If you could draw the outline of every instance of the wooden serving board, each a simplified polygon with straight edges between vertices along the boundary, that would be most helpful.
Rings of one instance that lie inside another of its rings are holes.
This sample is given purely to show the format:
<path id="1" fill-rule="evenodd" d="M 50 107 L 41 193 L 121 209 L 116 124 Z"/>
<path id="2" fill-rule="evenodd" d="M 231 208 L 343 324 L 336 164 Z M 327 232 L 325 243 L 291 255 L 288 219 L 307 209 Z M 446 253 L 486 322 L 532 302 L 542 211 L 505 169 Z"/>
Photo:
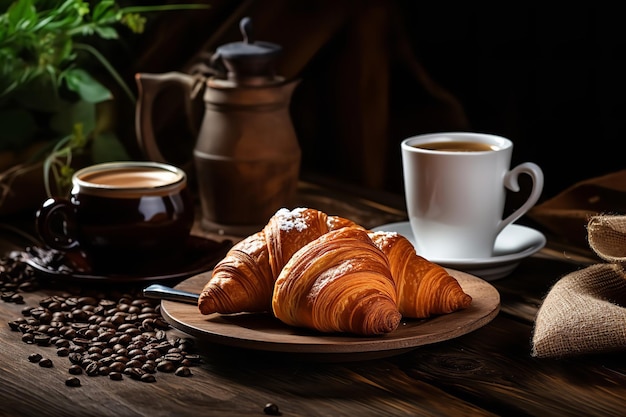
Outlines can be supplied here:
<path id="1" fill-rule="evenodd" d="M 229 315 L 213 314 L 203 316 L 195 305 L 163 300 L 161 305 L 164 318 L 175 328 L 208 342 L 243 348 L 305 355 L 315 359 L 325 359 L 359 360 L 400 354 L 422 345 L 435 343 L 455 338 L 473 331 L 487 324 L 498 314 L 500 307 L 500 295 L 492 285 L 482 279 L 460 271 L 448 269 L 449 273 L 457 279 L 465 292 L 472 296 L 472 303 L 469 308 L 452 313 L 421 320 L 411 319 L 403 319 L 400 325 L 394 332 L 378 337 L 368 337 L 340 334 L 326 334 L 286 325 L 268 313 L 246 313 Z M 210 272 L 206 272 L 187 279 L 175 287 L 181 290 L 199 293 L 210 277 Z"/>

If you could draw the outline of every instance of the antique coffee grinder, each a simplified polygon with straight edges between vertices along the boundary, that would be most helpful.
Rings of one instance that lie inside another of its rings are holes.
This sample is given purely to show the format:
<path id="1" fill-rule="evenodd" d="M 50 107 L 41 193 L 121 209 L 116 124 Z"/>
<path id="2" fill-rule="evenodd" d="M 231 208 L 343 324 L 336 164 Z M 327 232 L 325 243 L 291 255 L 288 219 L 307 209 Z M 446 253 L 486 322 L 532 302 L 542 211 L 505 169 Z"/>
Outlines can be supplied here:
<path id="1" fill-rule="evenodd" d="M 293 204 L 299 177 L 301 151 L 289 113 L 290 100 L 299 80 L 289 81 L 275 73 L 274 62 L 282 48 L 277 44 L 252 40 L 251 20 L 245 17 L 239 24 L 244 41 L 226 44 L 217 48 L 209 64 L 213 74 L 201 77 L 175 72 L 160 74 L 136 74 L 139 91 L 136 119 L 136 129 L 140 146 L 149 159 L 166 162 L 155 137 L 152 117 L 152 107 L 160 89 L 176 85 L 183 88 L 190 103 L 185 103 L 190 124 L 194 124 L 191 102 L 199 87 L 203 92 L 204 112 L 193 151 L 193 162 L 201 205 L 201 226 L 208 231 L 243 236 L 259 231 L 278 209 Z"/>

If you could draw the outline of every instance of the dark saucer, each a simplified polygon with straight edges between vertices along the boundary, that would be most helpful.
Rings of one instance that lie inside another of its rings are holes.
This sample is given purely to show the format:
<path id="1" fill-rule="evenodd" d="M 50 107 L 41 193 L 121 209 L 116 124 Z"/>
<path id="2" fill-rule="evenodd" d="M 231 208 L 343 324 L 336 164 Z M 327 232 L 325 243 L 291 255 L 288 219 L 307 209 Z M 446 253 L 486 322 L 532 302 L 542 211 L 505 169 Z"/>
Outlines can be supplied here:
<path id="1" fill-rule="evenodd" d="M 51 279 L 114 283 L 129 283 L 145 281 L 180 280 L 212 269 L 218 261 L 222 259 L 232 246 L 232 241 L 227 240 L 220 242 L 196 236 L 190 236 L 180 254 L 175 256 L 161 256 L 148 259 L 112 259 L 104 266 L 92 267 L 90 260 L 81 252 L 65 252 L 37 246 L 27 247 L 24 254 L 24 261 L 35 270 L 38 275 Z"/>

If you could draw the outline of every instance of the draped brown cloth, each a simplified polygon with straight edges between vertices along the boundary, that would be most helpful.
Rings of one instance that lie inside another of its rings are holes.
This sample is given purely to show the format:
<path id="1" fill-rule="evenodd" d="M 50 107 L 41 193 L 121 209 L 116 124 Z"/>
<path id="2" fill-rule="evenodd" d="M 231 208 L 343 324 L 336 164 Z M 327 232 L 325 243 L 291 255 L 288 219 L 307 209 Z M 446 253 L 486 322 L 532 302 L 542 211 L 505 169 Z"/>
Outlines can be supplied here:
<path id="1" fill-rule="evenodd" d="M 317 173 L 372 188 L 384 188 L 402 192 L 399 142 L 407 136 L 433 131 L 469 129 L 464 109 L 456 98 L 432 79 L 416 56 L 396 1 L 378 0 L 318 0 L 310 2 L 283 0 L 249 1 L 210 1 L 211 10 L 204 13 L 202 21 L 173 22 L 174 26 L 159 23 L 148 36 L 152 42 L 168 49 L 147 47 L 131 71 L 162 72 L 171 69 L 176 56 L 169 52 L 173 45 L 189 49 L 193 43 L 197 50 L 190 59 L 179 65 L 184 72 L 192 72 L 198 64 L 206 61 L 219 45 L 242 41 L 238 23 L 243 16 L 252 17 L 253 39 L 276 43 L 284 47 L 277 63 L 277 73 L 287 78 L 301 80 L 292 98 L 291 113 L 302 150 L 302 173 Z M 197 38 L 189 39 L 190 27 L 197 28 Z M 198 38 L 204 39 L 198 46 Z"/>
<path id="2" fill-rule="evenodd" d="M 588 243 L 587 224 L 592 217 L 600 214 L 613 215 L 626 215 L 626 170 L 620 170 L 608 174 L 583 180 L 572 185 L 553 197 L 532 208 L 528 214 L 529 217 L 555 236 L 578 248 L 589 249 Z"/>
<path id="3" fill-rule="evenodd" d="M 589 244 L 596 254 L 605 261 L 573 272 L 559 279 L 549 291 L 542 303 L 536 317 L 532 341 L 532 356 L 544 358 L 558 358 L 589 354 L 626 350 L 626 274 L 624 267 L 626 260 L 626 215 L 599 215 L 591 217 L 588 226 Z"/>

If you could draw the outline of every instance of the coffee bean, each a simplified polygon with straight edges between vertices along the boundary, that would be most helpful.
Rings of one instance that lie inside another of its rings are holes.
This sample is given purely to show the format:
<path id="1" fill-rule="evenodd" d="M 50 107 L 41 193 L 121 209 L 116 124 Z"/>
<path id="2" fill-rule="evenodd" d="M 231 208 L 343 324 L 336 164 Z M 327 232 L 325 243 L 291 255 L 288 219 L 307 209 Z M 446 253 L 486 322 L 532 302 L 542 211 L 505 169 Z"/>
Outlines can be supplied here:
<path id="1" fill-rule="evenodd" d="M 279 408 L 276 404 L 272 403 L 268 403 L 264 406 L 263 410 L 265 414 L 270 415 L 275 415 L 273 416 L 281 415 Z"/>
<path id="2" fill-rule="evenodd" d="M 83 360 L 83 356 L 81 353 L 75 352 L 70 352 L 70 353 L 68 356 L 69 359 L 72 364 L 81 364 Z"/>
<path id="3" fill-rule="evenodd" d="M 133 379 L 140 380 L 143 375 L 147 374 L 145 371 L 140 368 L 131 367 L 127 367 L 126 369 L 125 367 L 124 373 L 128 375 Z"/>
<path id="4" fill-rule="evenodd" d="M 37 344 L 37 345 L 44 346 L 48 345 L 51 337 L 45 334 L 38 333 L 36 334 L 35 334 L 33 338 L 33 342 Z"/>
<path id="5" fill-rule="evenodd" d="M 9 326 L 12 331 L 19 331 L 20 321 L 18 320 L 13 320 L 8 323 Z M 19 319 L 22 320 L 24 319 Z"/>
<path id="6" fill-rule="evenodd" d="M 23 296 L 21 294 L 15 293 L 9 297 L 11 298 L 7 301 L 17 304 L 23 304 L 24 302 Z"/>
<path id="7" fill-rule="evenodd" d="M 169 361 L 175 364 L 179 364 L 184 358 L 184 356 L 180 353 L 167 353 L 163 356 L 164 360 L 165 360 Z"/>
<path id="8" fill-rule="evenodd" d="M 113 330 L 114 333 L 115 329 L 115 325 L 109 321 L 107 321 L 103 316 L 103 319 L 98 323 L 101 328 L 105 328 Z M 97 316 L 95 317 L 99 317 L 101 316 Z"/>
<path id="9" fill-rule="evenodd" d="M 132 340 L 132 336 L 129 334 L 121 334 L 118 339 L 118 343 L 124 345 L 128 345 Z"/>
<path id="10" fill-rule="evenodd" d="M 200 355 L 196 354 L 186 354 L 185 356 L 185 360 L 188 361 L 193 364 L 198 364 L 202 362 L 202 359 Z"/>
<path id="11" fill-rule="evenodd" d="M 53 367 L 53 363 L 51 359 L 47 358 L 39 360 L 39 364 L 40 366 L 45 368 L 49 368 Z"/>
<path id="12" fill-rule="evenodd" d="M 149 373 L 144 373 L 140 378 L 141 381 L 143 382 L 152 383 L 156 382 L 156 379 L 154 375 Z"/>
<path id="13" fill-rule="evenodd" d="M 117 327 L 118 332 L 124 332 L 128 329 L 132 329 L 136 328 L 134 324 L 132 323 L 122 323 Z"/>
<path id="14" fill-rule="evenodd" d="M 192 353 L 193 339 L 178 338 L 168 341 L 169 324 L 161 316 L 160 302 L 113 290 L 108 294 L 85 289 L 73 288 L 65 293 L 43 297 L 36 306 L 23 307 L 21 317 L 8 323 L 12 331 L 20 332 L 24 343 L 55 346 L 58 357 L 68 357 L 70 374 L 107 375 L 112 379 L 121 378 L 124 373 L 136 379 L 154 383 L 156 372 L 173 372 L 182 376 L 191 374 L 190 367 L 200 363 L 200 356 Z M 17 302 L 18 284 L 7 281 L 8 274 L 2 270 L 4 260 L 0 257 L 0 291 L 7 302 Z M 36 283 L 34 272 L 22 262 L 12 262 L 16 270 L 21 270 L 25 277 Z M 52 361 L 38 356 L 28 360 L 38 361 L 42 367 L 52 366 Z M 41 249 L 32 249 L 39 254 Z"/>
<path id="15" fill-rule="evenodd" d="M 90 340 L 86 338 L 78 337 L 76 337 L 72 340 L 74 344 L 84 347 L 88 347 L 90 343 Z"/>
<path id="16" fill-rule="evenodd" d="M 123 374 L 120 372 L 114 371 L 116 372 L 110 372 L 108 376 L 109 376 L 110 379 L 114 380 L 118 380 L 118 381 L 123 379 Z"/>
<path id="17" fill-rule="evenodd" d="M 157 358 L 161 357 L 161 353 L 158 350 L 154 349 L 151 348 L 146 351 L 146 358 L 149 360 L 153 360 Z"/>
<path id="18" fill-rule="evenodd" d="M 100 364 L 104 366 L 110 366 L 113 362 L 114 364 L 115 360 L 114 357 L 110 356 L 103 356 L 99 361 Z"/>
<path id="19" fill-rule="evenodd" d="M 191 371 L 188 367 L 184 366 L 180 366 L 182 367 L 177 368 L 175 372 L 176 377 L 177 376 L 186 377 L 192 376 L 192 372 Z"/>
<path id="20" fill-rule="evenodd" d="M 160 361 L 157 366 L 157 370 L 161 372 L 164 372 L 169 373 L 174 372 L 176 368 L 175 364 L 169 361 L 166 360 Z"/>
<path id="21" fill-rule="evenodd" d="M 69 387 L 77 387 L 81 386 L 81 383 L 79 378 L 75 377 L 70 377 L 65 381 L 65 385 Z"/>
<path id="22" fill-rule="evenodd" d="M 133 346 L 133 348 L 128 351 L 128 354 L 130 357 L 134 357 L 138 355 L 142 355 L 143 353 L 143 351 L 135 346 Z"/>
<path id="23" fill-rule="evenodd" d="M 85 348 L 82 346 L 75 345 L 71 345 L 70 347 L 70 351 L 73 353 L 78 353 L 82 355 L 85 351 Z"/>
<path id="24" fill-rule="evenodd" d="M 61 334 L 66 338 L 71 339 L 75 338 L 77 333 L 75 329 L 70 328 L 66 328 Z"/>
<path id="25" fill-rule="evenodd" d="M 143 364 L 144 363 L 148 360 L 147 356 L 142 354 L 138 354 L 138 355 L 133 356 L 131 360 L 137 361 Z"/>
<path id="26" fill-rule="evenodd" d="M 123 355 L 118 355 L 114 356 L 115 361 L 122 362 L 122 363 L 126 363 L 130 360 L 129 359 L 127 356 Z"/>
<path id="27" fill-rule="evenodd" d="M 102 359 L 104 357 L 99 353 L 89 353 L 85 356 L 85 360 L 86 359 L 94 361 L 98 361 Z"/>
<path id="28" fill-rule="evenodd" d="M 115 307 L 117 304 L 115 301 L 106 299 L 103 299 L 98 302 L 98 305 L 106 309 L 109 308 Z"/>
<path id="29" fill-rule="evenodd" d="M 154 323 L 153 325 L 154 320 L 152 319 L 144 319 L 141 324 L 139 328 L 143 331 L 141 332 L 152 332 L 155 328 Z"/>
<path id="30" fill-rule="evenodd" d="M 141 361 L 133 359 L 134 360 L 131 360 L 126 363 L 126 367 L 137 368 L 142 368 L 140 367 L 144 364 Z"/>
<path id="31" fill-rule="evenodd" d="M 77 304 L 80 305 L 96 305 L 100 302 L 98 300 L 92 297 L 91 297 L 84 296 L 77 299 Z"/>
<path id="32" fill-rule="evenodd" d="M 89 317 L 89 315 L 86 311 L 79 309 L 75 309 L 71 312 L 73 320 L 80 321 L 87 321 Z"/>
<path id="33" fill-rule="evenodd" d="M 134 327 L 128 328 L 125 330 L 125 334 L 132 336 L 139 335 L 141 334 L 141 329 L 138 328 L 133 326 Z"/>
<path id="34" fill-rule="evenodd" d="M 144 363 L 141 367 L 141 369 L 148 373 L 156 373 L 157 369 L 156 370 L 156 365 L 152 363 Z"/>
<path id="35" fill-rule="evenodd" d="M 60 347 L 69 348 L 70 346 L 70 341 L 66 339 L 59 339 L 55 341 L 54 344 L 57 348 L 62 348 Z"/>
<path id="36" fill-rule="evenodd" d="M 105 343 L 109 342 L 115 337 L 115 333 L 113 329 L 110 329 L 113 331 L 104 331 L 98 335 L 96 339 L 101 342 L 105 342 Z"/>
<path id="37" fill-rule="evenodd" d="M 88 376 L 95 376 L 99 375 L 99 364 L 96 362 L 91 362 L 85 367 L 85 371 Z"/>
<path id="38" fill-rule="evenodd" d="M 75 375 L 79 375 L 83 373 L 83 369 L 81 366 L 77 365 L 74 364 L 69 367 L 68 370 L 69 373 Z"/>
<path id="39" fill-rule="evenodd" d="M 116 372 L 120 373 L 124 370 L 126 366 L 124 362 L 117 361 L 112 363 L 109 366 L 112 372 Z"/>
<path id="40" fill-rule="evenodd" d="M 11 302 L 11 298 L 15 293 L 12 291 L 7 291 L 0 293 L 0 299 L 7 302 Z"/>
<path id="41" fill-rule="evenodd" d="M 39 362 L 42 358 L 42 355 L 38 353 L 33 353 L 35 354 L 30 354 L 28 358 L 29 361 L 35 363 Z"/>

